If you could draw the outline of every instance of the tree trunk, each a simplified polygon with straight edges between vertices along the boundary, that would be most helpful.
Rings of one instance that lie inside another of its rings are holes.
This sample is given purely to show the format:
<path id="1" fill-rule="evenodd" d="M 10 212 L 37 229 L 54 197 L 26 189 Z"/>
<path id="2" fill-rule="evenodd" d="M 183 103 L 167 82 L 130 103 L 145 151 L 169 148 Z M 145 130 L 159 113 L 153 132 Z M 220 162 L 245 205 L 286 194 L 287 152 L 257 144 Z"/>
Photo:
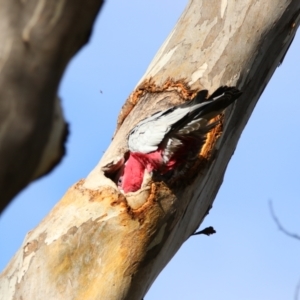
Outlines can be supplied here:
<path id="1" fill-rule="evenodd" d="M 159 51 L 142 79 L 125 103 L 120 114 L 116 133 L 110 146 L 99 163 L 85 180 L 80 181 L 70 188 L 65 195 L 38 227 L 28 233 L 22 246 L 1 275 L 0 288 L 2 299 L 114 299 L 141 300 L 159 273 L 185 241 L 201 223 L 211 207 L 222 181 L 229 160 L 234 151 L 242 131 L 258 99 L 277 66 L 282 60 L 294 36 L 299 23 L 300 2 L 296 0 L 236 1 L 216 1 L 200 0 L 189 2 L 177 24 Z M 137 192 L 123 195 L 111 179 L 127 151 L 126 136 L 138 121 L 157 111 L 188 100 L 199 90 L 207 89 L 211 92 L 221 85 L 237 85 L 244 93 L 234 106 L 226 110 L 220 125 L 210 133 L 196 163 L 181 180 L 164 182 L 154 178 L 145 178 L 145 185 Z"/>
<path id="2" fill-rule="evenodd" d="M 0 213 L 15 195 L 31 181 L 49 172 L 60 160 L 64 154 L 64 144 L 67 134 L 67 125 L 63 117 L 59 99 L 56 96 L 58 85 L 64 70 L 71 57 L 88 41 L 95 18 L 104 0 L 90 0 L 86 1 L 70 0 L 47 1 L 43 0 L 21 0 L 17 1 L 3 0 L 0 3 L 0 39 L 1 43 L 0 56 L 0 191 L 1 198 L 0 205 Z"/>

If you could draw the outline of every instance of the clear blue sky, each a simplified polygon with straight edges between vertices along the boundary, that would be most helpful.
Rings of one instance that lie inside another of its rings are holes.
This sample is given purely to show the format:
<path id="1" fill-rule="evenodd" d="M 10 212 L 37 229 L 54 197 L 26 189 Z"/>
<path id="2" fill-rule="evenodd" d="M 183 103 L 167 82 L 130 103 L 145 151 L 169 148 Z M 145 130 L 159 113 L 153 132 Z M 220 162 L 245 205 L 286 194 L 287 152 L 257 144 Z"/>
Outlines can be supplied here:
<path id="1" fill-rule="evenodd" d="M 299 123 L 300 101 L 300 38 L 298 33 L 283 63 L 277 70 L 258 103 L 244 131 L 227 170 L 224 181 L 209 215 L 201 227 L 212 225 L 218 233 L 210 237 L 200 236 L 190 238 L 162 272 L 146 296 L 145 300 L 164 299 L 193 299 L 218 300 L 223 299 L 238 300 L 293 299 L 296 285 L 300 278 L 300 242 L 287 237 L 278 230 L 269 213 L 268 200 L 272 199 L 276 213 L 286 228 L 300 234 L 300 144 Z M 67 154 L 60 165 L 50 175 L 37 181 L 20 193 L 0 218 L 0 269 L 2 270 L 21 244 L 27 232 L 38 224 L 71 185 L 88 174 L 99 160 L 109 144 L 120 108 L 141 77 L 160 46 L 171 30 L 186 5 L 186 1 L 119 1 L 111 0 L 106 3 L 97 21 L 90 43 L 79 52 L 69 65 L 59 89 L 66 117 L 70 124 L 71 130 L 67 146 Z"/>

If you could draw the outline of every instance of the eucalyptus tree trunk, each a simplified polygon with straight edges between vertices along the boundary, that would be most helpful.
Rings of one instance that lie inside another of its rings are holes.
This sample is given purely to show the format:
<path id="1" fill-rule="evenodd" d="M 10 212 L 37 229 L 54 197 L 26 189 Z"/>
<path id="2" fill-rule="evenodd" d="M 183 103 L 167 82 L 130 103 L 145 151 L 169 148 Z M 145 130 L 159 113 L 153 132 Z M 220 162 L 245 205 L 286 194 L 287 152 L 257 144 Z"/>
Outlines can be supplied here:
<path id="1" fill-rule="evenodd" d="M 300 2 L 296 0 L 272 0 L 258 1 L 248 0 L 226 1 L 197 0 L 189 2 L 183 14 L 121 110 L 115 135 L 110 146 L 98 164 L 85 180 L 81 180 L 72 186 L 44 220 L 32 231 L 28 233 L 22 246 L 3 272 L 0 279 L 0 299 L 120 299 L 141 300 L 160 272 L 184 242 L 199 226 L 211 207 L 222 181 L 228 163 L 234 151 L 242 131 L 258 99 L 276 68 L 282 60 L 294 36 L 299 23 Z M 127 148 L 126 136 L 138 121 L 157 111 L 190 100 L 198 90 L 207 89 L 211 92 L 221 85 L 235 85 L 243 91 L 243 96 L 221 118 L 221 125 L 209 133 L 206 143 L 199 154 L 198 159 L 181 182 L 172 181 L 164 182 L 154 178 L 145 178 L 143 188 L 136 192 L 123 195 L 114 182 L 114 173 L 123 161 Z"/>
<path id="2" fill-rule="evenodd" d="M 68 129 L 61 110 L 60 101 L 56 95 L 59 82 L 66 66 L 72 56 L 88 41 L 95 18 L 104 0 L 58 0 L 54 1 L 38 0 L 0 0 L 0 196 L 0 213 L 15 195 L 29 183 L 33 180 L 49 172 L 60 160 L 64 154 L 64 143 L 67 135 Z"/>

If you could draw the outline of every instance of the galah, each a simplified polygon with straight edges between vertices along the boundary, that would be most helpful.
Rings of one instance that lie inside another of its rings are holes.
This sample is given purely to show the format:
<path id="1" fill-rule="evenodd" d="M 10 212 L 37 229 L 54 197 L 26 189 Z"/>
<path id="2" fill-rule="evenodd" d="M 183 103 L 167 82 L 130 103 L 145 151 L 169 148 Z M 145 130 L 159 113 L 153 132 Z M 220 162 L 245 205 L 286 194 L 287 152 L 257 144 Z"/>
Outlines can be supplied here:
<path id="1" fill-rule="evenodd" d="M 192 101 L 160 111 L 141 121 L 130 131 L 127 139 L 128 143 L 129 155 L 127 160 L 119 172 L 116 179 L 119 189 L 125 193 L 134 192 L 140 189 L 142 185 L 145 172 L 152 175 L 152 171 L 162 175 L 166 175 L 173 171 L 184 169 L 184 165 L 196 159 L 198 154 L 206 140 L 207 133 L 217 125 L 219 121 L 209 122 L 214 118 L 221 113 L 224 109 L 235 101 L 242 93 L 234 87 L 221 86 L 208 98 L 208 90 L 201 90 Z"/>

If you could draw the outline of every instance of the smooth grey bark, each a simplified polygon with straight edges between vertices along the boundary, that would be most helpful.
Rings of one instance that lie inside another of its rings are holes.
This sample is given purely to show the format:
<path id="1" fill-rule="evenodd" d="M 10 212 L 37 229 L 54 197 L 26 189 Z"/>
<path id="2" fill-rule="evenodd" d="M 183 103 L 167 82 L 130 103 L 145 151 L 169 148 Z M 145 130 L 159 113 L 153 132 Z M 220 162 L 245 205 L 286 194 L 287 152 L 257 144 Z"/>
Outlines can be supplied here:
<path id="1" fill-rule="evenodd" d="M 67 129 L 56 93 L 62 75 L 67 64 L 71 58 L 89 39 L 95 18 L 101 7 L 103 0 L 60 0 L 56 1 L 36 0 L 0 0 L 0 146 L 0 213 L 15 195 L 31 181 L 48 172 L 59 162 L 64 153 L 64 143 L 67 133 Z"/>
<path id="2" fill-rule="evenodd" d="M 141 300 L 162 269 L 201 223 L 211 207 L 222 181 L 228 163 L 234 151 L 242 131 L 249 118 L 258 99 L 273 73 L 281 61 L 293 38 L 299 25 L 300 2 L 296 0 L 234 1 L 191 0 L 171 33 L 157 54 L 143 77 L 122 108 L 118 121 L 118 128 L 111 144 L 99 163 L 86 179 L 80 181 L 70 188 L 61 200 L 38 226 L 27 235 L 22 246 L 0 276 L 0 298 L 7 300 L 16 298 L 29 299 L 120 299 Z M 199 90 L 205 88 L 211 92 L 221 85 L 237 85 L 245 94 L 221 117 L 222 124 L 211 132 L 195 164 L 180 181 L 147 177 L 141 190 L 123 195 L 113 181 L 113 173 L 123 162 L 127 149 L 126 135 L 138 121 L 154 112 L 190 99 Z"/>

